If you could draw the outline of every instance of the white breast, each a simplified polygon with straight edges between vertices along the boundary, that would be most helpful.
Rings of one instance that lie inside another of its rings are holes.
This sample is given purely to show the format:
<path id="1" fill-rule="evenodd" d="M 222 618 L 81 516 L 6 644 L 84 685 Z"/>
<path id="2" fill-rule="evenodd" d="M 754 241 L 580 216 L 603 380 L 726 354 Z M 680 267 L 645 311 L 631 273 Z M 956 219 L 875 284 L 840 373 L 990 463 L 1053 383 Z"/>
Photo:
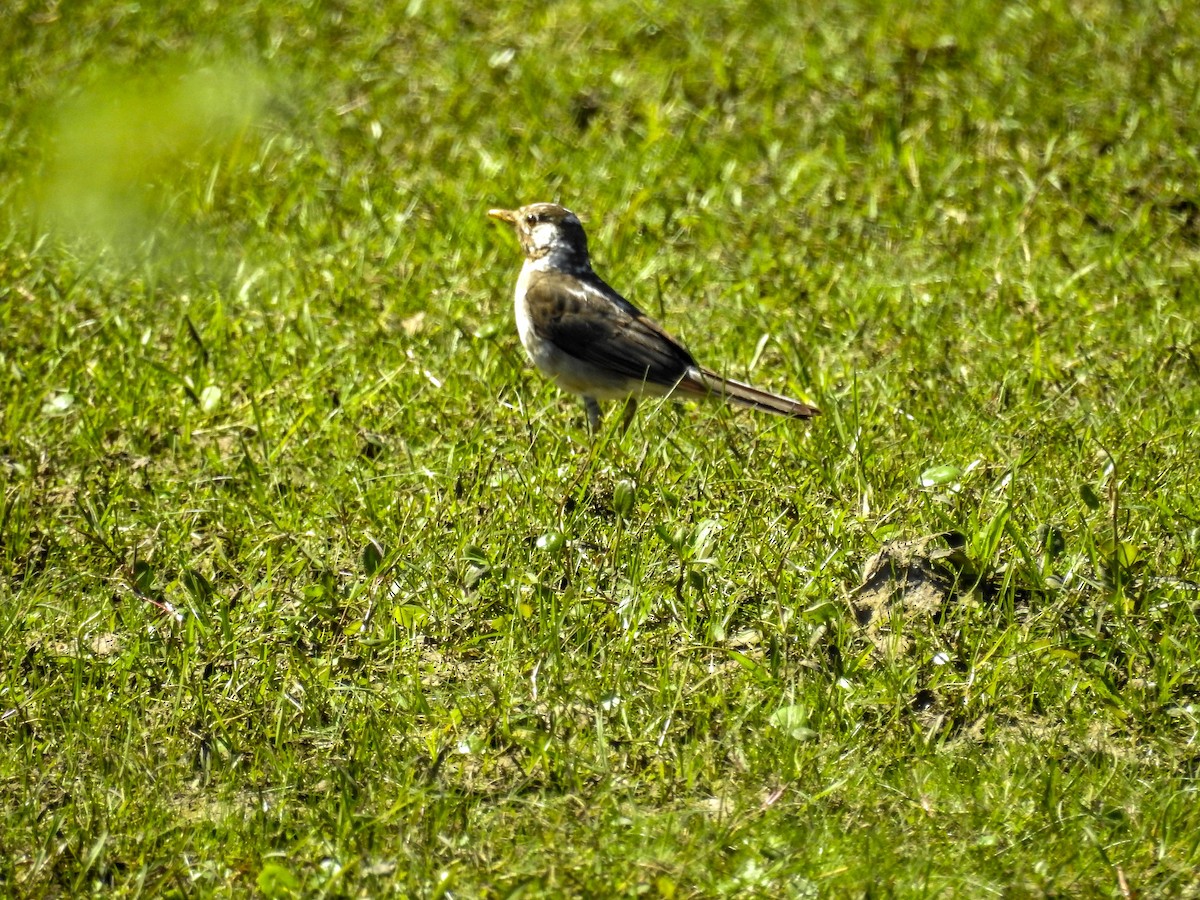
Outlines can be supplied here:
<path id="1" fill-rule="evenodd" d="M 537 261 L 525 261 L 517 282 L 515 293 L 515 316 L 520 340 L 530 357 L 540 368 L 544 368 L 538 358 L 539 354 L 539 348 L 543 343 L 537 337 L 534 331 L 526 300 L 526 294 L 531 275 L 537 270 Z"/>
<path id="2" fill-rule="evenodd" d="M 601 400 L 623 398 L 632 393 L 658 395 L 669 393 L 670 387 L 651 385 L 605 370 L 562 351 L 552 343 L 538 336 L 535 331 L 526 301 L 527 288 L 534 274 L 545 269 L 559 268 L 551 255 L 537 259 L 525 261 L 518 279 L 515 294 L 515 316 L 520 340 L 531 360 L 541 372 L 563 390 Z"/>

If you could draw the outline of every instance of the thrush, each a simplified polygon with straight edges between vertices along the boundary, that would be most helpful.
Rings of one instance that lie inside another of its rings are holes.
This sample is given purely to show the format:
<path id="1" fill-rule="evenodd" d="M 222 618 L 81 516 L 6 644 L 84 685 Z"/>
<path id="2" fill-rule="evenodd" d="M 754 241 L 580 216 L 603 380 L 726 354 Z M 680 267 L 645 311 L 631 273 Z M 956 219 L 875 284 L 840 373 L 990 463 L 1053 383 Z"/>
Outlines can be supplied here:
<path id="1" fill-rule="evenodd" d="M 515 291 L 515 312 L 520 339 L 534 365 L 560 388 L 583 397 L 591 431 L 598 430 L 601 419 L 600 400 L 626 399 L 624 426 L 629 427 L 639 397 L 676 395 L 720 398 L 730 403 L 794 419 L 808 419 L 821 412 L 813 406 L 736 381 L 700 365 L 683 345 L 605 282 L 592 270 L 585 231 L 575 213 L 555 203 L 536 203 L 513 210 L 491 209 L 487 215 L 513 225 L 525 256 Z"/>

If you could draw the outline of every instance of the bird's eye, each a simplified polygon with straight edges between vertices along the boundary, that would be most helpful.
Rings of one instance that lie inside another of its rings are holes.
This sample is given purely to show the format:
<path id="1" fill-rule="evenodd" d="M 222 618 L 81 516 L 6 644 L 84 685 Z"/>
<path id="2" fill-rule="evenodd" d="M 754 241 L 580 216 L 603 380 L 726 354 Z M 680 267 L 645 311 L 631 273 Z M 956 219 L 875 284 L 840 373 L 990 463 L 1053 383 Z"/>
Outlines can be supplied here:
<path id="1" fill-rule="evenodd" d="M 538 218 L 536 214 L 527 214 L 525 217 L 525 222 L 528 226 L 532 226 L 538 222 Z"/>

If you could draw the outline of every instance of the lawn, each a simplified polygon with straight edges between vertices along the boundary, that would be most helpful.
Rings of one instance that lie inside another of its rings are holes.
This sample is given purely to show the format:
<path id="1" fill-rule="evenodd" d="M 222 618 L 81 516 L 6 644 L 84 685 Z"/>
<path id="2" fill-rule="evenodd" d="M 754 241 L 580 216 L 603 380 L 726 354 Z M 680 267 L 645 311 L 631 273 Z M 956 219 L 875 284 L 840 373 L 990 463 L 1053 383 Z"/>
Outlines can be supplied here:
<path id="1" fill-rule="evenodd" d="M 1185 1 L 983 3 L 538 3 L 49 3 L 17 0 L 0 31 L 0 657 L 0 893 L 13 896 L 648 897 L 1200 896 L 1200 6 Z M 627 433 L 614 413 L 593 438 L 579 404 L 532 370 L 516 337 L 511 297 L 521 259 L 515 239 L 485 211 L 543 200 L 562 201 L 585 220 L 597 270 L 718 371 L 819 405 L 825 414 L 808 424 L 703 403 L 647 402 Z"/>

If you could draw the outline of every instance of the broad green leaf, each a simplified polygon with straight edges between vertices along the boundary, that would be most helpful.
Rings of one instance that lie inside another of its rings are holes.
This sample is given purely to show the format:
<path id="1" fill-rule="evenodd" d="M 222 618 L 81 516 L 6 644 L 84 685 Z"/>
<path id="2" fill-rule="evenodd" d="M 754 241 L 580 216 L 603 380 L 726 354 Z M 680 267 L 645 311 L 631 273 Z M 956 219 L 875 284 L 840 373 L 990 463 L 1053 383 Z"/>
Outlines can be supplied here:
<path id="1" fill-rule="evenodd" d="M 921 473 L 919 481 L 922 487 L 934 487 L 954 483 L 961 479 L 963 472 L 958 466 L 944 464 L 928 468 Z"/>

